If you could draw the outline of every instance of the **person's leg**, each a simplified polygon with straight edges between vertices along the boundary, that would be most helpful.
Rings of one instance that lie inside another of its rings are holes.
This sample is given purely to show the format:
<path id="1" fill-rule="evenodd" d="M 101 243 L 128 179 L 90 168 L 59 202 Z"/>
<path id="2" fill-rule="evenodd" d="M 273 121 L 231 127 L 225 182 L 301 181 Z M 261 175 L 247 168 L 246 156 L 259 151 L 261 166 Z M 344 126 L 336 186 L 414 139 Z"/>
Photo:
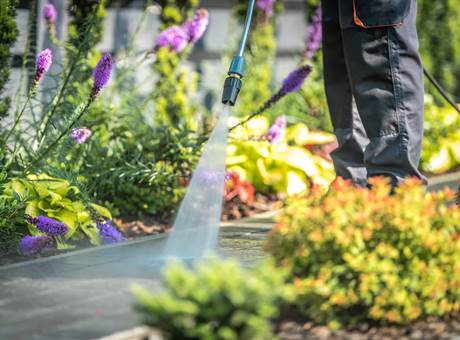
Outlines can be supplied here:
<path id="1" fill-rule="evenodd" d="M 368 177 L 380 175 L 391 176 L 394 185 L 400 182 L 406 177 L 413 176 L 426 180 L 417 168 L 419 164 L 423 134 L 423 71 L 418 50 L 418 39 L 416 29 L 416 0 L 410 0 L 340 0 L 340 17 L 345 53 L 345 58 L 351 81 L 353 94 L 362 121 L 370 141 L 364 152 L 364 161 L 367 169 Z"/>
<path id="2" fill-rule="evenodd" d="M 367 174 L 364 162 L 364 149 L 368 142 L 366 135 L 359 116 L 353 101 L 352 92 L 345 62 L 339 18 L 339 0 L 327 0 L 322 2 L 323 28 L 323 52 L 324 74 L 325 87 L 329 109 L 335 133 L 338 139 L 339 147 L 331 154 L 337 176 L 352 180 L 356 184 L 363 186 L 367 184 Z"/>

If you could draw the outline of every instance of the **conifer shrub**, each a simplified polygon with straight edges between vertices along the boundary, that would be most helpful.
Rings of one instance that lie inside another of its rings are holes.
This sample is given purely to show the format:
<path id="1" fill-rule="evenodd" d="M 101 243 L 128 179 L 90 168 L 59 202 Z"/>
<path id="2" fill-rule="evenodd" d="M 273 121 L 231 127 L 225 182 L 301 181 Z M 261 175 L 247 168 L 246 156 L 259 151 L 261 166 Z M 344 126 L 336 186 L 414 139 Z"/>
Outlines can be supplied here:
<path id="1" fill-rule="evenodd" d="M 312 190 L 309 196 L 292 200 L 289 204 L 269 238 L 268 248 L 278 262 L 288 269 L 297 295 L 297 305 L 306 316 L 316 321 L 336 326 L 364 321 L 401 324 L 428 316 L 446 316 L 460 310 L 460 208 L 450 203 L 456 194 L 449 190 L 428 194 L 418 181 L 411 179 L 407 180 L 390 195 L 391 187 L 385 179 L 372 179 L 372 189 L 358 188 L 343 180 L 337 180 L 330 191 L 324 196 L 319 189 Z"/>
<path id="2" fill-rule="evenodd" d="M 222 261 L 215 259 L 198 265 L 192 271 L 179 264 L 173 265 L 167 269 L 164 279 L 165 291 L 155 295 L 137 286 L 132 289 L 137 299 L 136 310 L 140 313 L 143 323 L 160 330 L 165 339 L 256 339 L 265 340 L 273 338 L 272 327 L 270 320 L 279 314 L 279 305 L 292 297 L 290 286 L 285 285 L 285 273 L 269 263 L 264 264 L 250 271 L 244 269 L 234 260 Z"/>

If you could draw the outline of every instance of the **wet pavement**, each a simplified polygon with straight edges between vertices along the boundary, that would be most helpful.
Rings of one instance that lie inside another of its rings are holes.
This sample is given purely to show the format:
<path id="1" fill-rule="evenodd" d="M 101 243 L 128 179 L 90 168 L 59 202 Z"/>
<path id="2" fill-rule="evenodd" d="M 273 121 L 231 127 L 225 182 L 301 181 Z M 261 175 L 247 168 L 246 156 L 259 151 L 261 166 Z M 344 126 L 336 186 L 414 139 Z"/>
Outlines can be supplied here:
<path id="1" fill-rule="evenodd" d="M 129 289 L 134 282 L 153 290 L 160 288 L 161 272 L 166 263 L 160 256 L 167 235 L 159 235 L 112 246 L 106 246 L 78 251 L 67 254 L 0 267 L 0 339 L 92 339 L 136 326 L 138 322 L 136 314 L 132 311 L 133 299 Z M 237 257 L 244 266 L 251 266 L 264 258 L 263 245 L 266 234 L 273 225 L 272 218 L 265 216 L 241 221 L 236 224 L 226 223 L 220 229 L 218 253 L 223 257 Z"/>

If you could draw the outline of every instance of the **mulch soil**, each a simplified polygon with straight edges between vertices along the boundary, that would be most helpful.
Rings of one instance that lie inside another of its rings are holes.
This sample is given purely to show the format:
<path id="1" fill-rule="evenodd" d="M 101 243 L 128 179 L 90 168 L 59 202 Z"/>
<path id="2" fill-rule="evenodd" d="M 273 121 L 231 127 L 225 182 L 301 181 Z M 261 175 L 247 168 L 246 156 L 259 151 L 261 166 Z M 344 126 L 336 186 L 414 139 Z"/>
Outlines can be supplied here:
<path id="1" fill-rule="evenodd" d="M 400 340 L 407 339 L 460 339 L 460 313 L 448 319 L 444 320 L 433 318 L 418 321 L 406 326 L 373 326 L 369 324 L 361 324 L 353 328 L 347 328 L 339 330 L 335 330 L 331 329 L 326 326 L 317 325 L 312 322 L 302 322 L 300 318 L 288 319 L 279 322 L 277 328 L 277 332 L 280 339 L 285 340 L 330 340 L 342 340 L 391 340 L 396 339 Z"/>

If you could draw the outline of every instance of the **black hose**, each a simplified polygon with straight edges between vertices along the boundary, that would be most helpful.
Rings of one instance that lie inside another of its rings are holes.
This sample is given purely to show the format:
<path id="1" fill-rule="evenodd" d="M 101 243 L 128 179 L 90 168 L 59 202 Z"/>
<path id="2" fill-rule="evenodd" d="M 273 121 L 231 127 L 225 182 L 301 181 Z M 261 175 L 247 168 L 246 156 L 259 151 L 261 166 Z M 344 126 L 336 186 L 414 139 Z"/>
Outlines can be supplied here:
<path id="1" fill-rule="evenodd" d="M 424 74 L 435 87 L 444 99 L 460 114 L 460 109 L 456 103 L 451 97 L 442 87 L 436 79 L 424 68 L 423 67 Z"/>

